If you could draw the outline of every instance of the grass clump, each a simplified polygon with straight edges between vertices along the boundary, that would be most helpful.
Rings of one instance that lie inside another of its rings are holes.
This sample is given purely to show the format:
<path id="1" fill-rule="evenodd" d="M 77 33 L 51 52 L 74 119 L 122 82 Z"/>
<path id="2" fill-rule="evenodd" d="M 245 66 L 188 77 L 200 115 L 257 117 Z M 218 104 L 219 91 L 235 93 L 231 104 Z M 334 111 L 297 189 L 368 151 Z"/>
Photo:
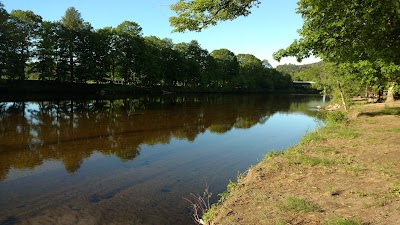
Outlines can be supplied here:
<path id="1" fill-rule="evenodd" d="M 340 219 L 331 220 L 326 223 L 326 225 L 361 225 L 361 223 L 357 221 L 349 219 L 340 218 Z"/>
<path id="2" fill-rule="evenodd" d="M 271 151 L 267 153 L 264 157 L 264 161 L 266 161 L 272 158 L 276 157 L 280 155 L 282 155 L 285 153 L 282 151 Z"/>
<path id="3" fill-rule="evenodd" d="M 342 124 L 346 122 L 347 122 L 347 118 L 345 113 L 341 111 L 333 111 L 335 112 L 330 112 L 326 114 L 325 121 L 329 124 Z"/>
<path id="4" fill-rule="evenodd" d="M 344 169 L 348 172 L 350 172 L 355 174 L 359 174 L 364 172 L 365 171 L 367 170 L 363 167 L 359 166 L 349 166 Z"/>
<path id="5" fill-rule="evenodd" d="M 308 133 L 301 139 L 300 143 L 301 145 L 308 144 L 315 141 L 319 141 L 323 139 L 323 137 L 320 132 L 316 131 L 310 133 Z"/>
<path id="6" fill-rule="evenodd" d="M 285 211 L 304 212 L 312 212 L 321 211 L 319 206 L 305 199 L 293 196 L 289 196 L 285 198 L 281 207 L 280 208 L 280 209 Z"/>
<path id="7" fill-rule="evenodd" d="M 209 209 L 203 214 L 202 219 L 203 221 L 208 222 L 212 220 L 213 217 L 214 219 L 217 210 L 215 209 L 217 208 L 216 205 L 212 205 L 210 209 Z"/>

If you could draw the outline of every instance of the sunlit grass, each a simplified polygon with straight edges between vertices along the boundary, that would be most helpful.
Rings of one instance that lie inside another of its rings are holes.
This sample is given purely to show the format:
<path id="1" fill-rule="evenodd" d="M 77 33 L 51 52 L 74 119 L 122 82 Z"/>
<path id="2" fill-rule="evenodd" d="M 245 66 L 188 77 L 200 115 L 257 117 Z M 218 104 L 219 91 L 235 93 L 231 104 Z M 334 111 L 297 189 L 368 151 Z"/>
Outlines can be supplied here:
<path id="1" fill-rule="evenodd" d="M 268 160 L 270 159 L 284 154 L 284 151 L 271 151 L 269 152 L 264 156 L 264 160 Z"/>
<path id="2" fill-rule="evenodd" d="M 360 136 L 360 132 L 358 130 L 349 128 L 343 125 L 339 126 L 332 127 L 330 128 L 329 132 L 327 132 L 328 137 L 338 139 L 352 139 L 357 137 Z"/>
<path id="3" fill-rule="evenodd" d="M 301 139 L 300 143 L 301 145 L 310 144 L 308 143 L 319 141 L 323 139 L 323 137 L 319 131 L 313 131 L 315 132 L 308 133 Z"/>
<path id="4" fill-rule="evenodd" d="M 283 211 L 305 212 L 314 212 L 321 211 L 320 207 L 317 205 L 305 199 L 293 196 L 289 196 L 285 198 L 280 208 Z"/>

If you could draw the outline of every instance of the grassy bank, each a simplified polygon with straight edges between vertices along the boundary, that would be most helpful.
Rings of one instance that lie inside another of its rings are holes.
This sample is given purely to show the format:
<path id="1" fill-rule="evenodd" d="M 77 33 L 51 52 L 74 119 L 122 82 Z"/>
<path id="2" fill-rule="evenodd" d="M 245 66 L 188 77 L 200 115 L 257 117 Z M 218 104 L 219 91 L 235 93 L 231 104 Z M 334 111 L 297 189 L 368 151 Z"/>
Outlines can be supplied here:
<path id="1" fill-rule="evenodd" d="M 327 126 L 305 136 L 300 144 L 283 152 L 268 153 L 264 160 L 248 170 L 246 176 L 240 177 L 237 183 L 231 184 L 227 192 L 222 194 L 224 200 L 210 209 L 203 218 L 207 219 L 210 224 L 311 224 L 342 225 L 363 224 L 399 224 L 400 216 L 400 103 L 396 102 L 390 105 L 380 104 L 366 105 L 354 107 L 345 119 L 338 113 L 331 115 Z"/>

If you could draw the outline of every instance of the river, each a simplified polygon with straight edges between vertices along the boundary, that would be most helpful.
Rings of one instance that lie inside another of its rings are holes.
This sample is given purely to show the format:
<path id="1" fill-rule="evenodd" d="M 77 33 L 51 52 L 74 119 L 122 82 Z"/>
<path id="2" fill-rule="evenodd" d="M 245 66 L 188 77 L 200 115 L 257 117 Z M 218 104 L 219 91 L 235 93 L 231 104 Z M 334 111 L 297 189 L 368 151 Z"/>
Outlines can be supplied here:
<path id="1" fill-rule="evenodd" d="M 264 155 L 272 150 L 281 150 L 297 143 L 305 133 L 313 131 L 322 122 L 317 119 L 315 107 L 322 102 L 322 96 L 290 95 L 195 95 L 184 96 L 169 95 L 158 97 L 142 97 L 106 100 L 72 100 L 13 102 L 0 102 L 0 224 L 164 224 L 193 224 L 189 202 L 184 198 L 190 198 L 191 194 L 202 194 L 207 184 L 213 195 L 211 202 L 217 201 L 217 194 L 225 190 L 229 180 L 236 180 L 237 175 L 263 159 Z"/>

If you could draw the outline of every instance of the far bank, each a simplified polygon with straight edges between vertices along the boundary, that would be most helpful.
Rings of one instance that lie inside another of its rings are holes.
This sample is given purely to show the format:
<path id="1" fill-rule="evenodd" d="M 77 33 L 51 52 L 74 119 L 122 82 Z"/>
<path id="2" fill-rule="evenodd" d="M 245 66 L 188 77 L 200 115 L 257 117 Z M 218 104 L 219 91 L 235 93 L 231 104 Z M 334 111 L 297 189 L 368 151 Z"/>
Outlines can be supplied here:
<path id="1" fill-rule="evenodd" d="M 92 99 L 101 97 L 108 98 L 115 96 L 153 95 L 187 94 L 244 94 L 252 93 L 291 94 L 319 94 L 319 91 L 310 87 L 305 87 L 299 86 L 280 89 L 244 89 L 225 87 L 216 88 L 197 86 L 192 87 L 188 86 L 155 86 L 149 87 L 107 83 L 109 84 L 98 84 L 94 83 L 90 84 L 86 83 L 76 83 L 53 81 L 23 80 L 0 80 L 0 95 L 3 100 L 22 99 L 33 98 L 31 97 L 41 98 L 48 96 L 55 98 L 67 99 L 72 97 Z"/>

